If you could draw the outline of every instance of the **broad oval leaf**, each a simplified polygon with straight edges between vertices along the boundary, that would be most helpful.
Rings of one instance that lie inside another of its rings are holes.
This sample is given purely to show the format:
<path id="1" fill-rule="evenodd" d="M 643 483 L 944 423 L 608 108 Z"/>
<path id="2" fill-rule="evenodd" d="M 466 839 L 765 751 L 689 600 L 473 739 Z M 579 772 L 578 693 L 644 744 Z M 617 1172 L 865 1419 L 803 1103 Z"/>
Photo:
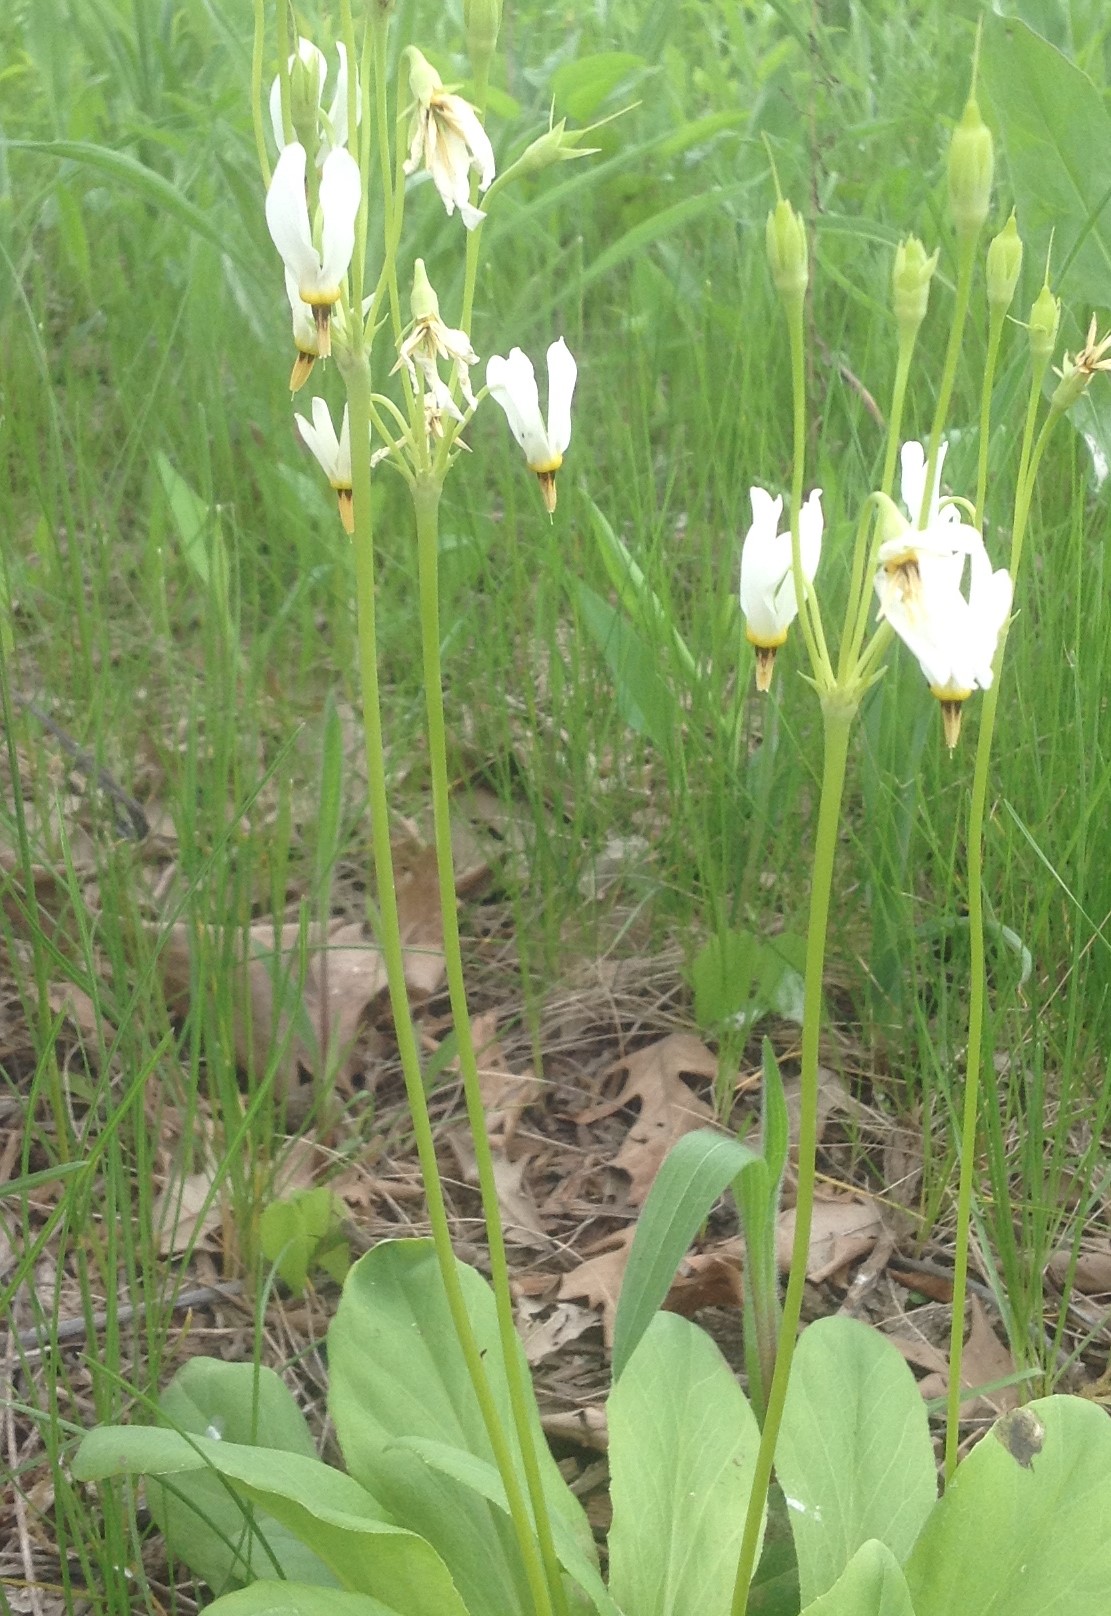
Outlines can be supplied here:
<path id="1" fill-rule="evenodd" d="M 362 1594 L 330 1589 L 297 1582 L 260 1580 L 241 1590 L 225 1595 L 206 1607 L 205 1616 L 215 1612 L 220 1616 L 407 1616 L 407 1611 Z"/>
<path id="2" fill-rule="evenodd" d="M 425 1239 L 383 1242 L 352 1266 L 328 1338 L 331 1410 L 348 1469 L 402 1522 L 433 1544 L 451 1571 L 472 1616 L 531 1616 L 533 1604 L 512 1527 L 504 1512 L 456 1478 L 431 1468 L 399 1440 L 405 1438 L 430 1439 L 493 1463 L 494 1457 L 454 1328 L 432 1244 Z M 492 1292 L 480 1275 L 462 1263 L 456 1265 L 467 1308 L 489 1383 L 523 1483 L 523 1470 L 514 1433 Z M 582 1510 L 557 1469 L 546 1444 L 530 1388 L 528 1417 L 550 1511 L 563 1517 L 589 1554 L 593 1539 Z M 525 1383 L 529 1375 L 519 1343 L 515 1343 Z"/>
<path id="3" fill-rule="evenodd" d="M 607 1404 L 613 1521 L 610 1533 L 610 1591 L 619 1608 L 636 1616 L 686 1616 L 693 1612 L 724 1613 L 729 1607 L 759 1442 L 757 1422 L 733 1374 L 713 1341 L 690 1322 L 672 1314 L 658 1314 L 650 1324 Z"/>
<path id="4" fill-rule="evenodd" d="M 1105 1616 L 1111 1582 L 1111 1421 L 1097 1403 L 1062 1396 L 1036 1400 L 1004 1416 L 961 1464 L 926 1525 L 904 1569 L 917 1616 L 948 1616 L 959 1609 L 979 1616 Z"/>
<path id="5" fill-rule="evenodd" d="M 897 1560 L 885 1544 L 871 1539 L 860 1547 L 832 1587 L 803 1610 L 803 1616 L 916 1616 L 905 1577 Z"/>
<path id="6" fill-rule="evenodd" d="M 865 1542 L 879 1539 L 901 1562 L 905 1560 L 937 1499 L 936 1466 L 925 1407 L 912 1373 L 895 1348 L 874 1330 L 851 1318 L 829 1317 L 816 1321 L 803 1332 L 795 1353 L 776 1453 L 777 1474 L 787 1502 L 797 1553 L 803 1607 L 832 1587 Z"/>

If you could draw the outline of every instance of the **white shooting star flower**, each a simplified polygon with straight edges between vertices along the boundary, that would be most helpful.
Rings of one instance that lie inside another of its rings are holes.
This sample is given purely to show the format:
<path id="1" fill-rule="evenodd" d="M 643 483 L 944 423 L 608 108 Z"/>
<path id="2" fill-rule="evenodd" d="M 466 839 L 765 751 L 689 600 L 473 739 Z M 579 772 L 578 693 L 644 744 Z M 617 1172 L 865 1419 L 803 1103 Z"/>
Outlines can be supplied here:
<path id="1" fill-rule="evenodd" d="M 776 651 L 787 639 L 788 630 L 798 611 L 792 563 L 792 542 L 790 530 L 778 531 L 783 507 L 783 496 L 772 497 L 765 489 L 753 486 L 750 491 L 753 520 L 742 546 L 740 577 L 740 606 L 745 619 L 746 638 L 755 648 L 757 689 L 765 692 L 770 689 Z M 813 581 L 819 563 L 824 520 L 821 505 L 821 489 L 813 489 L 798 514 L 800 557 L 804 579 L 808 585 Z"/>
<path id="2" fill-rule="evenodd" d="M 471 410 L 477 406 L 470 382 L 469 368 L 479 362 L 468 335 L 463 329 L 447 327 L 440 316 L 438 298 L 429 281 L 423 259 L 417 257 L 414 268 L 414 284 L 411 300 L 412 322 L 398 349 L 399 357 L 395 372 L 404 365 L 416 390 L 423 385 L 439 399 L 443 384 L 438 375 L 438 361 L 443 358 L 453 364 L 462 395 Z M 454 409 L 448 412 L 461 419 L 459 412 Z"/>
<path id="3" fill-rule="evenodd" d="M 327 402 L 318 396 L 312 399 L 312 422 L 299 414 L 294 414 L 300 436 L 317 460 L 337 495 L 339 514 L 345 530 L 350 535 L 354 529 L 354 518 L 352 484 L 352 462 L 348 408 L 344 408 L 340 434 L 337 439 Z"/>
<path id="4" fill-rule="evenodd" d="M 960 734 L 962 706 L 975 689 L 989 689 L 993 676 L 992 662 L 1012 606 L 1013 582 L 1007 569 L 994 570 L 979 535 L 968 553 L 969 583 L 967 598 L 960 589 L 965 557 L 958 554 L 954 574 L 953 559 L 924 552 L 919 559 L 919 584 L 912 599 L 889 593 L 883 612 L 898 635 L 917 658 L 933 695 L 941 702 L 946 743 L 952 751 Z"/>
<path id="5" fill-rule="evenodd" d="M 555 477 L 571 438 L 571 406 L 577 378 L 577 365 L 562 336 L 547 349 L 548 393 L 547 423 L 541 416 L 536 378 L 532 363 L 520 348 L 514 347 L 507 358 L 492 356 L 486 366 L 486 381 L 489 392 L 504 411 L 512 433 L 525 454 L 528 466 L 538 477 L 546 507 L 551 516 L 556 506 Z"/>
<path id="6" fill-rule="evenodd" d="M 458 208 L 466 228 L 473 229 L 486 215 L 470 203 L 470 172 L 473 166 L 479 173 L 478 191 L 485 192 L 495 177 L 495 159 L 492 145 L 475 108 L 460 96 L 446 90 L 438 74 L 417 49 L 410 47 L 410 84 L 416 103 L 411 129 L 409 155 L 403 166 L 406 175 L 423 168 L 428 170 L 449 216 Z"/>
<path id="7" fill-rule="evenodd" d="M 303 36 L 298 40 L 298 52 L 289 58 L 295 138 L 299 138 L 298 126 L 303 118 L 315 125 L 317 146 L 316 159 L 318 167 L 333 148 L 346 146 L 348 131 L 348 66 L 346 48 L 341 40 L 336 43 L 339 64 L 336 79 L 336 89 L 326 112 L 323 103 L 328 68 L 325 56 L 313 42 Z M 285 144 L 281 105 L 280 78 L 276 76 L 271 86 L 269 105 L 273 133 L 278 152 L 283 151 Z M 357 118 L 361 118 L 358 80 L 356 75 L 356 96 Z"/>
<path id="8" fill-rule="evenodd" d="M 942 505 L 940 495 L 941 476 L 948 444 L 940 443 L 933 484 L 923 517 L 926 483 L 926 455 L 922 444 L 912 440 L 901 446 L 901 495 L 908 519 L 901 519 L 894 507 L 887 504 L 888 526 L 895 529 L 879 548 L 876 587 L 880 602 L 879 617 L 886 617 L 891 599 L 910 606 L 921 586 L 921 560 L 926 556 L 942 567 L 953 588 L 957 588 L 963 571 L 963 558 L 982 542 L 978 530 L 962 518 L 959 508 L 953 503 Z"/>
<path id="9" fill-rule="evenodd" d="M 312 308 L 318 332 L 318 355 L 323 358 L 330 354 L 329 314 L 340 298 L 354 248 L 355 220 L 363 192 L 357 163 L 344 148 L 336 148 L 325 158 L 320 181 L 320 248 L 315 244 L 308 214 L 305 186 L 307 157 L 304 147 L 296 141 L 285 147 L 277 161 L 266 200 L 266 216 L 270 233 L 286 267 L 296 283 L 301 300 Z"/>

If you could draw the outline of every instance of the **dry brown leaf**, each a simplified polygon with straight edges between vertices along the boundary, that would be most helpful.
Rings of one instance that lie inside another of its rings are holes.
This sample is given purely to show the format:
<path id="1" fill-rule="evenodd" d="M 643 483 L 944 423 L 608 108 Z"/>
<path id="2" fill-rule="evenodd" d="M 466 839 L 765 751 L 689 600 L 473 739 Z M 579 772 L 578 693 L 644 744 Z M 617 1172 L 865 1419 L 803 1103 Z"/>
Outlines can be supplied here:
<path id="1" fill-rule="evenodd" d="M 962 1387 L 969 1389 L 986 1385 L 1014 1374 L 1015 1366 L 1010 1350 L 997 1336 L 978 1297 L 974 1293 L 969 1300 L 970 1326 L 962 1354 L 961 1375 Z M 971 1399 L 962 1399 L 961 1414 L 964 1419 L 988 1416 L 993 1418 L 1017 1406 L 1019 1401 L 1019 1387 L 1012 1385 L 999 1388 Z M 939 1352 L 940 1364 L 918 1384 L 924 1399 L 945 1398 L 949 1385 L 948 1362 Z M 902 1351 L 902 1342 L 892 1338 Z"/>
<path id="2" fill-rule="evenodd" d="M 1084 1250 L 1079 1254 L 1071 1281 L 1074 1288 L 1082 1294 L 1092 1296 L 1111 1295 L 1111 1241 L 1104 1241 L 1093 1248 Z M 1063 1285 L 1068 1281 L 1071 1258 L 1071 1253 L 1065 1248 L 1054 1253 L 1048 1264 L 1049 1273 L 1058 1284 Z"/>
<path id="3" fill-rule="evenodd" d="M 718 1072 L 718 1060 L 701 1041 L 689 1033 L 674 1033 L 628 1057 L 623 1063 L 628 1077 L 614 1105 L 619 1108 L 639 1099 L 642 1109 L 611 1165 L 629 1174 L 628 1201 L 636 1207 L 643 1203 L 659 1168 L 672 1145 L 683 1135 L 715 1122 L 712 1106 L 697 1097 L 683 1079 L 683 1073 L 712 1080 Z"/>
<path id="4" fill-rule="evenodd" d="M 83 1039 L 92 1044 L 101 1038 L 108 1044 L 115 1036 L 115 1029 L 112 1024 L 98 1014 L 97 1008 L 89 995 L 72 983 L 67 982 L 50 985 L 48 992 L 48 1003 L 54 1015 L 63 1014 Z"/>
<path id="5" fill-rule="evenodd" d="M 558 1303 L 545 1319 L 537 1323 L 524 1323 L 520 1316 L 525 1310 L 519 1307 L 518 1311 L 522 1342 L 528 1362 L 534 1365 L 554 1355 L 597 1324 L 597 1314 L 590 1308 L 568 1301 Z M 534 1314 L 548 1309 L 548 1303 L 533 1303 L 528 1311 Z"/>
<path id="6" fill-rule="evenodd" d="M 509 1150 L 523 1110 L 543 1093 L 543 1083 L 529 1070 L 520 1076 L 511 1071 L 497 1036 L 497 1012 L 489 1011 L 475 1016 L 471 1027 L 478 1062 L 480 1086 L 491 1143 L 495 1143 L 495 1136 L 500 1135 L 501 1148 Z"/>
<path id="7" fill-rule="evenodd" d="M 609 1236 L 596 1247 L 586 1248 L 597 1252 L 563 1277 L 558 1294 L 560 1301 L 585 1298 L 590 1305 L 601 1309 L 604 1338 L 607 1348 L 612 1348 L 617 1303 L 635 1229 L 631 1226 Z"/>
<path id="8" fill-rule="evenodd" d="M 196 1251 L 215 1251 L 219 1244 L 213 1236 L 223 1223 L 223 1185 L 208 1202 L 215 1175 L 215 1165 L 205 1145 L 205 1165 L 196 1173 L 181 1173 L 181 1156 L 174 1163 L 153 1208 L 152 1223 L 158 1233 L 158 1249 L 163 1257 L 177 1257 L 190 1245 Z"/>
<path id="9" fill-rule="evenodd" d="M 529 1158 L 510 1161 L 501 1149 L 493 1148 L 492 1156 L 495 1185 L 507 1239 L 517 1244 L 549 1246 L 549 1241 L 543 1220 L 530 1191 L 522 1180 Z M 479 1181 L 473 1142 L 468 1128 L 452 1130 L 447 1138 L 457 1158 L 464 1182 L 476 1187 Z"/>
<path id="10" fill-rule="evenodd" d="M 668 1310 L 689 1318 L 707 1306 L 740 1307 L 744 1298 L 740 1264 L 741 1241 L 729 1240 L 713 1250 L 688 1256 L 681 1265 L 670 1287 L 663 1305 Z"/>
<path id="11" fill-rule="evenodd" d="M 836 1197 L 815 1195 L 806 1275 L 812 1282 L 819 1283 L 830 1278 L 850 1263 L 868 1255 L 883 1232 L 882 1221 L 873 1203 L 853 1197 Z M 790 1266 L 795 1227 L 795 1208 L 786 1208 L 779 1215 L 777 1230 L 777 1261 L 781 1271 L 786 1272 Z"/>
<path id="12" fill-rule="evenodd" d="M 323 935 L 318 924 L 284 923 L 276 934 L 271 924 L 254 924 L 249 931 L 247 960 L 233 967 L 235 1003 L 242 1009 L 234 1028 L 236 1057 L 247 1070 L 265 1071 L 275 1043 L 284 1048 L 275 1073 L 278 1090 L 288 1093 L 296 1088 L 302 1071 L 317 1079 L 328 1071 L 347 1076 L 344 1065 L 364 1016 L 387 988 L 383 957 L 360 923 L 335 920 Z M 425 849 L 398 880 L 398 899 L 407 984 L 414 1000 L 428 997 L 443 981 L 443 946 L 434 857 Z M 191 979 L 192 938 L 190 928 L 180 922 L 170 928 L 159 958 L 169 1005 L 180 1014 L 188 1008 Z"/>

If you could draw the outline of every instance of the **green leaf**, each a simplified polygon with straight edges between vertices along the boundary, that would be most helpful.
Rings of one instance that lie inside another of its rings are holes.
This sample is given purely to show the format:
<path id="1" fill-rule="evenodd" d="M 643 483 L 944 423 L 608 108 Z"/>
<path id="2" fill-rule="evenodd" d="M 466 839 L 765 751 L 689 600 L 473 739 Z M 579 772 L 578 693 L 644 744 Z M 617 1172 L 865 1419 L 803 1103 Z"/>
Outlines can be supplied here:
<path id="1" fill-rule="evenodd" d="M 218 221 L 220 215 L 198 207 L 187 199 L 173 183 L 126 152 L 88 142 L 63 140 L 49 141 L 25 140 L 5 140 L 5 148 L 49 157 L 59 161 L 69 161 L 104 174 L 155 207 L 158 213 L 176 217 L 196 234 L 211 242 L 232 260 L 240 270 L 257 282 L 258 266 L 254 255 L 230 240 Z"/>
<path id="2" fill-rule="evenodd" d="M 669 640 L 674 647 L 683 670 L 693 683 L 698 674 L 694 658 L 666 609 L 627 548 L 617 536 L 605 515 L 588 496 L 584 496 L 591 514 L 596 541 L 611 584 L 624 610 L 632 620 L 655 631 L 660 638 Z"/>
<path id="3" fill-rule="evenodd" d="M 205 1607 L 205 1616 L 296 1616 L 408 1616 L 407 1607 L 389 1606 L 366 1595 L 319 1587 L 291 1581 L 274 1581 L 258 1580 L 248 1587 L 223 1596 Z"/>
<path id="4" fill-rule="evenodd" d="M 904 1569 L 917 1616 L 949 1616 L 960 1609 L 981 1616 L 1105 1616 L 1111 1577 L 1111 1421 L 1096 1403 L 1063 1396 L 1034 1401 L 1004 1416 L 963 1461 L 927 1523 Z"/>
<path id="5" fill-rule="evenodd" d="M 647 65 L 642 57 L 630 53 L 607 52 L 576 57 L 557 68 L 551 79 L 551 93 L 559 109 L 579 121 L 589 119 L 601 104 L 623 83 L 633 75 L 638 75 Z"/>
<path id="6" fill-rule="evenodd" d="M 877 1538 L 902 1562 L 909 1553 L 937 1498 L 936 1468 L 926 1411 L 915 1380 L 902 1356 L 878 1332 L 850 1318 L 827 1317 L 806 1328 L 796 1350 L 776 1456 L 777 1474 L 790 1510 L 798 1560 L 803 1607 L 833 1586 L 862 1544 Z M 980 1612 L 974 1601 L 966 1608 Z"/>
<path id="7" fill-rule="evenodd" d="M 613 1521 L 610 1533 L 610 1592 L 620 1608 L 637 1616 L 677 1616 L 728 1611 L 759 1441 L 757 1423 L 731 1371 L 714 1343 L 693 1324 L 675 1315 L 657 1314 L 609 1398 L 607 1409 Z"/>
<path id="8" fill-rule="evenodd" d="M 72 1470 L 79 1481 L 136 1473 L 165 1479 L 205 1471 L 224 1478 L 238 1496 L 261 1507 L 303 1543 L 308 1544 L 343 1587 L 384 1600 L 409 1616 L 466 1616 L 465 1608 L 444 1564 L 430 1544 L 413 1533 L 390 1523 L 382 1507 L 368 1490 L 352 1478 L 316 1459 L 148 1427 L 102 1427 L 87 1433 L 76 1453 Z M 255 1569 L 260 1569 L 260 1556 L 255 1554 Z"/>
<path id="9" fill-rule="evenodd" d="M 645 736 L 666 756 L 673 750 L 681 727 L 682 715 L 673 693 L 660 676 L 658 651 L 640 638 L 626 617 L 579 580 L 575 580 L 575 593 L 584 624 L 604 656 L 614 679 L 616 703 L 623 719 L 635 732 Z"/>
<path id="10" fill-rule="evenodd" d="M 317 1266 L 341 1283 L 350 1265 L 349 1247 L 342 1233 L 346 1215 L 343 1201 L 324 1185 L 294 1193 L 288 1197 L 271 1203 L 264 1209 L 259 1221 L 259 1243 L 264 1256 L 276 1266 L 283 1281 L 295 1295 L 303 1294 L 310 1269 Z"/>
<path id="11" fill-rule="evenodd" d="M 651 1321 L 664 1300 L 682 1258 L 703 1221 L 725 1189 L 754 1162 L 764 1171 L 763 1161 L 749 1147 L 727 1135 L 700 1128 L 679 1139 L 662 1164 L 641 1211 L 624 1276 L 615 1321 L 613 1372 L 615 1382 L 621 1377 Z"/>
<path id="12" fill-rule="evenodd" d="M 532 1602 L 514 1534 L 504 1512 L 455 1478 L 433 1470 L 412 1451 L 397 1444 L 400 1438 L 431 1439 L 493 1464 L 494 1458 L 454 1328 L 430 1241 L 385 1241 L 352 1266 L 328 1339 L 331 1410 L 348 1469 L 384 1503 L 394 1517 L 433 1543 L 450 1569 L 472 1616 L 531 1616 Z M 482 1277 L 463 1264 L 456 1264 L 465 1301 L 495 1401 L 524 1479 L 513 1427 L 492 1293 Z M 529 1398 L 528 1418 L 550 1509 L 570 1524 L 589 1554 L 592 1539 L 586 1519 L 549 1454 L 534 1401 Z"/>
<path id="13" fill-rule="evenodd" d="M 804 1616 L 915 1616 L 915 1611 L 902 1569 L 890 1550 L 881 1542 L 871 1539 L 859 1548 L 834 1585 L 814 1602 L 803 1607 Z M 974 1607 L 961 1607 L 971 1612 Z"/>
<path id="14" fill-rule="evenodd" d="M 265 1512 L 246 1508 L 215 1472 L 200 1469 L 196 1474 L 180 1476 L 171 1489 L 152 1482 L 147 1489 L 151 1514 L 173 1552 L 216 1591 L 254 1576 L 271 1574 L 278 1565 L 286 1577 L 332 1586 L 336 1581 L 312 1550 Z M 215 1437 L 226 1442 L 291 1453 L 315 1460 L 315 1448 L 305 1418 L 280 1377 L 265 1366 L 233 1364 L 201 1356 L 189 1360 L 176 1374 L 159 1399 L 160 1423 L 186 1435 Z"/>
<path id="15" fill-rule="evenodd" d="M 427 1439 L 402 1438 L 399 1444 L 418 1454 L 427 1463 L 447 1475 L 454 1477 L 508 1514 L 508 1505 L 504 1488 L 495 1465 L 459 1449 Z M 603 1616 L 621 1616 L 605 1588 L 594 1555 L 585 1552 L 581 1541 L 566 1521 L 557 1516 L 552 1523 L 556 1551 L 562 1566 L 589 1596 L 592 1608 Z"/>
<path id="16" fill-rule="evenodd" d="M 804 986 L 802 967 L 806 941 L 790 934 L 764 939 L 742 927 L 712 936 L 693 959 L 690 972 L 694 996 L 695 1019 L 702 1030 L 715 1030 L 725 1023 L 738 1028 L 751 1027 L 769 1011 L 801 1024 Z"/>
<path id="17" fill-rule="evenodd" d="M 1042 264 L 1052 234 L 1054 287 L 1070 300 L 1106 308 L 1111 280 L 1111 119 L 1101 94 L 1082 70 L 1019 20 L 987 14 L 985 18 L 980 73 L 1002 133 L 1022 234 L 1037 263 Z"/>

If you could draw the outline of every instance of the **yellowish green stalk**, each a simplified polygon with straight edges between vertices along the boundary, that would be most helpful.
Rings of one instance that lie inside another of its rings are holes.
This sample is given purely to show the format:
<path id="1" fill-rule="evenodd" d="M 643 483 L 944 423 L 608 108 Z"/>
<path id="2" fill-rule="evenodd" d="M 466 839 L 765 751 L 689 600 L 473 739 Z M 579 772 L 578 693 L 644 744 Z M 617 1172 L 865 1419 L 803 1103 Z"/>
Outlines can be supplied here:
<path id="1" fill-rule="evenodd" d="M 970 301 L 973 275 L 976 261 L 976 237 L 961 237 L 958 246 L 958 274 L 952 321 L 928 448 L 928 458 L 921 511 L 911 514 L 919 527 L 925 525 L 934 484 L 942 437 L 954 388 Z"/>
<path id="2" fill-rule="evenodd" d="M 532 1519 L 467 1310 L 455 1260 L 422 1074 L 419 1050 L 408 999 L 389 831 L 389 808 L 377 660 L 375 568 L 369 459 L 365 454 L 353 454 L 354 549 L 356 574 L 359 663 L 373 847 L 382 949 L 405 1086 L 428 1209 L 432 1238 L 449 1311 L 508 1501 L 510 1515 L 537 1616 L 556 1616 Z M 370 371 L 366 352 L 355 353 L 345 367 L 352 443 L 367 442 L 370 412 Z"/>
<path id="3" fill-rule="evenodd" d="M 993 663 L 993 681 L 983 700 L 972 783 L 967 838 L 970 957 L 970 1007 L 960 1149 L 944 1463 L 945 1484 L 951 1482 L 957 1464 L 962 1378 L 964 1322 L 984 1021 L 987 986 L 983 901 L 983 836 L 991 752 L 1007 633 L 1003 628 Z M 1011 579 L 1017 580 L 1037 468 L 1058 412 L 1051 411 L 1035 444 L 1034 433 L 1045 362 L 1033 370 L 1018 474 L 1010 563 Z"/>
<path id="4" fill-rule="evenodd" d="M 836 855 L 849 742 L 856 706 L 835 690 L 822 699 L 824 748 L 821 797 L 815 834 L 806 953 L 802 1042 L 797 1194 L 790 1270 L 783 1304 L 778 1346 L 747 1512 L 731 1607 L 732 1616 L 745 1616 L 797 1335 L 806 1276 L 814 1198 L 818 1113 L 818 1077 L 823 973 L 832 881 Z"/>
<path id="5" fill-rule="evenodd" d="M 503 1364 L 538 1539 L 557 1616 L 568 1614 L 530 1418 L 530 1386 L 514 1323 L 508 1261 L 467 998 L 456 905 L 455 876 L 451 842 L 450 799 L 442 683 L 438 589 L 438 515 L 442 484 L 433 474 L 419 474 L 412 487 L 417 534 L 422 646 L 435 841 L 447 979 L 465 1101 L 474 1151 L 489 1251 Z"/>

